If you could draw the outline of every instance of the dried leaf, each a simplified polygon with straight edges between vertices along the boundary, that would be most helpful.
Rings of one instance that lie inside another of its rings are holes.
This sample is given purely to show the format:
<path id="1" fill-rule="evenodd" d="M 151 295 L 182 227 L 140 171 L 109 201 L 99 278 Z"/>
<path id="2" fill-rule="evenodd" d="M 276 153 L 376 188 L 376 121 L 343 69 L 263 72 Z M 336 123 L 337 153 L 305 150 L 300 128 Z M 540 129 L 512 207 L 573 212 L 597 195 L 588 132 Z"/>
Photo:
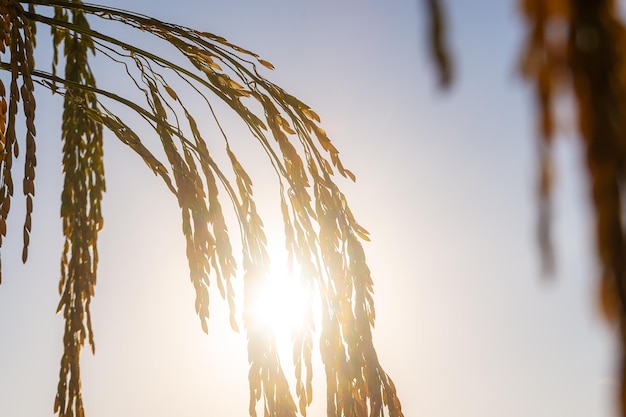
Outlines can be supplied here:
<path id="1" fill-rule="evenodd" d="M 258 62 L 262 64 L 265 67 L 271 70 L 274 70 L 275 68 L 271 62 L 261 59 L 259 59 Z"/>

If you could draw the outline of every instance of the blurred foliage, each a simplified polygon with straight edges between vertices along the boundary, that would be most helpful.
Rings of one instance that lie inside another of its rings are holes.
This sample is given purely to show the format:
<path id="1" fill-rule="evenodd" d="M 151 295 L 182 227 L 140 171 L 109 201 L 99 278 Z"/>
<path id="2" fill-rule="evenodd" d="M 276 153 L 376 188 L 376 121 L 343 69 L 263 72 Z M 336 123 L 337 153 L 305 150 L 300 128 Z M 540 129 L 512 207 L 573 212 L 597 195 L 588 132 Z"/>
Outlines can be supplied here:
<path id="1" fill-rule="evenodd" d="M 220 295 L 228 301 L 232 327 L 237 331 L 233 285 L 238 267 L 230 239 L 240 239 L 244 294 L 243 321 L 248 340 L 250 415 L 255 416 L 259 401 L 266 416 L 305 415 L 312 398 L 313 308 L 310 296 L 306 321 L 293 340 L 297 405 L 278 358 L 274 334 L 256 318 L 252 310 L 256 289 L 266 284 L 269 269 L 264 228 L 253 197 L 253 180 L 231 147 L 231 139 L 219 121 L 216 101 L 225 104 L 245 125 L 264 151 L 279 180 L 279 196 L 285 232 L 285 244 L 291 260 L 298 263 L 303 285 L 320 300 L 321 318 L 320 351 L 326 374 L 328 416 L 383 416 L 385 408 L 390 416 L 403 416 L 393 383 L 380 365 L 371 338 L 375 318 L 371 279 L 361 242 L 368 234 L 356 221 L 334 179 L 338 175 L 355 180 L 354 174 L 342 166 L 337 150 L 319 124 L 320 118 L 311 108 L 259 74 L 259 68 L 272 69 L 272 64 L 216 35 L 165 22 L 137 13 L 70 0 L 0 0 L 3 59 L 0 68 L 10 74 L 9 94 L 0 80 L 0 240 L 5 237 L 10 205 L 14 195 L 13 162 L 20 150 L 15 127 L 21 101 L 26 130 L 23 187 L 27 207 L 24 225 L 23 262 L 27 260 L 33 202 L 36 159 L 34 85 L 63 96 L 62 130 L 64 183 L 61 201 L 61 213 L 65 243 L 62 251 L 59 310 L 65 319 L 64 346 L 54 411 L 61 417 L 85 416 L 81 391 L 80 356 L 86 341 L 96 352 L 89 306 L 94 295 L 98 262 L 97 239 L 103 224 L 101 201 L 105 188 L 102 141 L 104 127 L 137 154 L 175 196 L 180 206 L 191 279 L 196 293 L 195 307 L 203 330 L 207 333 L 209 313 L 209 282 L 216 282 Z M 53 57 L 52 73 L 34 66 L 35 29 L 51 30 Z M 99 88 L 90 62 L 97 58 L 109 60 L 108 70 L 119 70 L 119 75 L 107 74 L 107 79 L 127 79 L 131 88 L 118 82 L 110 88 Z M 213 120 L 221 133 L 228 163 L 219 165 L 213 156 L 219 141 L 207 142 L 206 120 Z M 153 37 L 150 42 L 124 42 L 119 34 L 120 24 L 128 30 Z M 142 120 L 155 134 L 140 136 L 127 120 L 131 116 Z M 240 230 L 235 235 L 228 230 L 224 204 L 231 209 Z"/>
<path id="2" fill-rule="evenodd" d="M 558 105 L 564 100 L 571 100 L 576 112 L 579 138 L 586 160 L 586 170 L 595 217 L 597 255 L 601 271 L 598 281 L 598 301 L 608 321 L 617 325 L 620 331 L 622 356 L 620 369 L 621 381 L 619 404 L 621 415 L 626 417 L 626 250 L 624 216 L 624 203 L 626 199 L 626 30 L 620 14 L 619 2 L 612 0 L 518 0 L 519 11 L 524 24 L 525 38 L 520 57 L 520 71 L 532 89 L 536 98 L 539 167 L 537 188 L 539 213 L 538 232 L 544 266 L 547 272 L 551 272 L 554 264 L 552 244 L 550 236 L 551 195 L 554 181 L 552 151 L 553 141 L 560 127 L 555 113 Z M 425 0 L 430 19 L 431 47 L 433 61 L 439 70 L 440 80 L 449 80 L 449 60 L 442 34 L 445 30 L 445 21 L 441 1 Z"/>
<path id="3" fill-rule="evenodd" d="M 586 169 L 595 216 L 597 254 L 602 273 L 598 280 L 598 298 L 607 319 L 617 324 L 620 330 L 622 351 L 620 408 L 622 416 L 626 416 L 626 364 L 625 360 L 626 336 L 626 256 L 623 202 L 625 198 L 626 167 L 626 33 L 620 15 L 618 2 L 610 0 L 521 0 L 520 10 L 525 22 L 526 39 L 521 58 L 521 71 L 533 89 L 536 97 L 539 140 L 539 160 L 538 189 L 540 216 L 539 233 L 546 266 L 550 269 L 552 262 L 552 251 L 549 233 L 550 197 L 553 185 L 553 174 L 551 150 L 554 136 L 560 126 L 554 112 L 559 99 L 570 96 L 577 112 L 578 134 L 586 161 Z"/>

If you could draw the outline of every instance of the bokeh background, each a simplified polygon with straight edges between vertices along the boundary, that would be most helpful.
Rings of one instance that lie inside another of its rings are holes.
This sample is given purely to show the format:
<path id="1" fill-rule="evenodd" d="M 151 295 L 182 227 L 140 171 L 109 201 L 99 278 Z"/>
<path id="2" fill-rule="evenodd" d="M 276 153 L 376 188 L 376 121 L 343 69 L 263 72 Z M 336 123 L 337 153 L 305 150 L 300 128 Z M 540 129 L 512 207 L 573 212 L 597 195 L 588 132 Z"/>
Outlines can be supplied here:
<path id="1" fill-rule="evenodd" d="M 374 336 L 380 360 L 395 381 L 406 416 L 453 417 L 614 416 L 615 370 L 618 360 L 611 329 L 601 320 L 596 303 L 596 269 L 585 178 L 581 174 L 581 158 L 572 129 L 565 128 L 556 147 L 557 176 L 553 228 L 557 267 L 552 277 L 542 275 L 536 231 L 534 99 L 518 75 L 517 62 L 523 30 L 513 1 L 446 1 L 456 78 L 452 91 L 440 92 L 426 49 L 424 13 L 416 0 L 377 1 L 373 0 L 313 1 L 254 0 L 150 2 L 109 2 L 105 3 L 218 34 L 272 62 L 277 69 L 266 75 L 315 109 L 358 182 L 340 181 L 356 216 L 373 236 L 365 246 L 376 287 L 377 324 Z M 105 147 L 108 190 L 104 202 L 105 228 L 101 234 L 99 280 L 92 308 L 97 354 L 83 353 L 83 396 L 89 417 L 248 415 L 246 338 L 229 330 L 224 303 L 214 295 L 209 335 L 204 335 L 195 315 L 177 204 L 163 185 L 132 152 L 107 133 Z M 2 249 L 3 281 L 0 290 L 0 416 L 51 416 L 62 346 L 63 319 L 55 314 L 62 238 L 59 214 L 61 182 L 60 99 L 42 90 L 37 100 L 38 157 L 37 186 L 29 262 L 20 264 L 22 203 L 15 199 L 9 236 Z M 267 216 L 267 231 L 273 246 L 280 247 L 282 229 L 275 216 L 279 201 L 275 182 L 250 137 L 237 134 L 232 139 L 256 167 L 255 194 Z M 311 416 L 325 415 L 324 376 L 318 360 Z M 38 66 L 49 69 L 48 31 L 40 29 Z M 564 110 L 565 125 L 573 117 Z"/>

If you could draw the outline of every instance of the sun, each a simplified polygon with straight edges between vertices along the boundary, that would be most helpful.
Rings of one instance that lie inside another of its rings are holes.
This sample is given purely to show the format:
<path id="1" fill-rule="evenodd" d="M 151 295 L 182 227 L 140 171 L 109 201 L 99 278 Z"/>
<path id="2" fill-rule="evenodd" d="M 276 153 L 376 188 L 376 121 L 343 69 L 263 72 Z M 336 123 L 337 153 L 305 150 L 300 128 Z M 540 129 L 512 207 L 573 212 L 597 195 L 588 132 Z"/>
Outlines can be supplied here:
<path id="1" fill-rule="evenodd" d="M 298 277 L 288 271 L 284 263 L 272 264 L 266 284 L 258 289 L 254 295 L 251 312 L 259 324 L 273 332 L 277 339 L 287 339 L 302 326 L 306 325 L 307 313 L 307 306 L 310 305 L 311 294 L 308 294 Z"/>

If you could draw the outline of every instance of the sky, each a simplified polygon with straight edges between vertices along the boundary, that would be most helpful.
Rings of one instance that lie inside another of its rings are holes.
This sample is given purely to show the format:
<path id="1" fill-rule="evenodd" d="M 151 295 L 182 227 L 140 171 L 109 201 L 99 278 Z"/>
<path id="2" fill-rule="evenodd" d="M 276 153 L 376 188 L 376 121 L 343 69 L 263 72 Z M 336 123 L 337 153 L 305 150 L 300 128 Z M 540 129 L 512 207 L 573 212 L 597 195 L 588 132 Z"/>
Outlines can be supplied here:
<path id="1" fill-rule="evenodd" d="M 373 238 L 364 245 L 375 284 L 377 319 L 374 338 L 381 363 L 395 381 L 406 417 L 439 417 L 616 416 L 614 405 L 616 350 L 612 331 L 600 317 L 595 300 L 596 266 L 586 185 L 576 138 L 562 135 L 556 146 L 557 177 L 553 228 L 557 267 L 552 277 L 542 275 L 536 232 L 534 99 L 515 68 L 523 33 L 513 0 L 446 1 L 456 80 L 451 91 L 440 91 L 425 48 L 423 16 L 416 0 L 385 2 L 370 0 L 319 1 L 247 0 L 214 1 L 180 0 L 173 2 L 105 2 L 221 35 L 272 62 L 276 68 L 267 77 L 314 108 L 357 183 L 339 181 L 354 213 Z M 97 355 L 85 351 L 82 359 L 84 400 L 88 417 L 248 415 L 247 359 L 243 335 L 230 331 L 223 303 L 214 296 L 208 337 L 203 334 L 195 315 L 176 201 L 136 156 L 109 134 L 105 140 L 107 191 L 103 205 L 106 226 L 100 236 L 100 269 L 92 309 Z M 62 346 L 63 320 L 55 314 L 62 239 L 59 208 L 61 186 L 59 100 L 40 91 L 37 116 L 38 144 L 37 191 L 28 264 L 21 265 L 21 202 L 16 198 L 9 236 L 2 249 L 3 282 L 0 289 L 0 416 L 51 416 Z M 278 207 L 274 185 L 261 174 L 254 193 L 267 209 L 268 227 L 282 228 L 272 221 L 272 207 Z M 325 415 L 323 372 L 317 365 L 311 416 Z M 47 49 L 46 30 L 40 30 L 38 49 Z M 251 139 L 241 136 L 242 148 Z M 272 242 L 281 238 L 268 231 Z M 37 64 L 49 69 L 47 60 Z"/>

